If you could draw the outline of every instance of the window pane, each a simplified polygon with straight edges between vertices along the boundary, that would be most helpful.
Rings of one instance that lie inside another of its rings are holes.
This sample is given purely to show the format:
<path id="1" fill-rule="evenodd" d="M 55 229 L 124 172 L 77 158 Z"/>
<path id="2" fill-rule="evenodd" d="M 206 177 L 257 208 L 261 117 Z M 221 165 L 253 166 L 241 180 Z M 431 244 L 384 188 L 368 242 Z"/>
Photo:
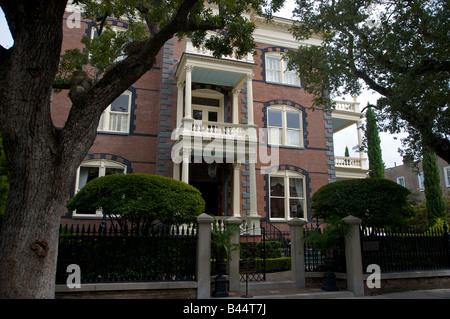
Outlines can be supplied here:
<path id="1" fill-rule="evenodd" d="M 297 217 L 298 218 L 303 218 L 304 216 L 303 200 L 293 199 L 291 199 L 290 202 L 289 214 L 291 218 Z"/>
<path id="2" fill-rule="evenodd" d="M 274 82 L 279 83 L 280 81 L 280 73 L 275 71 L 267 71 L 267 81 L 270 82 Z"/>
<path id="3" fill-rule="evenodd" d="M 202 110 L 193 110 L 193 119 L 196 120 L 202 120 Z"/>
<path id="4" fill-rule="evenodd" d="M 281 111 L 269 110 L 268 113 L 268 125 L 271 126 L 282 127 L 282 113 Z"/>
<path id="5" fill-rule="evenodd" d="M 300 146 L 300 131 L 298 130 L 289 130 L 289 128 L 286 132 L 286 143 L 287 145 Z"/>
<path id="6" fill-rule="evenodd" d="M 124 173 L 124 170 L 120 168 L 106 168 L 105 171 L 105 175 L 119 175 Z"/>
<path id="7" fill-rule="evenodd" d="M 289 195 L 292 199 L 292 197 L 303 198 L 303 179 L 301 178 L 290 178 L 289 181 L 289 186 L 290 190 Z"/>
<path id="8" fill-rule="evenodd" d="M 284 202 L 284 198 L 271 198 L 270 201 L 270 214 L 271 218 L 285 218 L 285 211 Z"/>
<path id="9" fill-rule="evenodd" d="M 279 196 L 284 197 L 284 178 L 282 177 L 271 177 L 270 180 L 270 196 Z"/>
<path id="10" fill-rule="evenodd" d="M 281 70 L 280 63 L 280 59 L 275 57 L 267 57 L 266 59 L 267 65 L 267 69 L 276 70 Z"/>
<path id="11" fill-rule="evenodd" d="M 220 100 L 218 99 L 209 98 L 197 97 L 192 97 L 192 104 L 204 105 L 207 106 L 220 107 Z"/>
<path id="12" fill-rule="evenodd" d="M 284 80 L 285 84 L 296 85 L 298 85 L 298 78 L 296 74 L 295 73 L 287 72 L 285 73 L 284 74 Z"/>
<path id="13" fill-rule="evenodd" d="M 127 94 L 123 94 L 117 98 L 111 105 L 111 111 L 116 112 L 123 112 L 127 113 L 128 112 L 129 102 L 129 95 Z"/>
<path id="14" fill-rule="evenodd" d="M 209 111 L 208 114 L 208 121 L 213 122 L 217 122 L 218 120 L 218 114 L 217 112 L 213 112 Z"/>
<path id="15" fill-rule="evenodd" d="M 78 185 L 78 189 L 82 189 L 88 182 L 99 176 L 99 168 L 97 167 L 80 167 L 80 172 Z"/>
<path id="16" fill-rule="evenodd" d="M 286 112 L 287 120 L 287 127 L 289 128 L 293 128 L 300 129 L 300 115 L 301 114 L 297 113 Z"/>
<path id="17" fill-rule="evenodd" d="M 280 145 L 282 142 L 282 130 L 278 128 L 269 128 L 269 137 L 268 142 L 269 144 Z"/>

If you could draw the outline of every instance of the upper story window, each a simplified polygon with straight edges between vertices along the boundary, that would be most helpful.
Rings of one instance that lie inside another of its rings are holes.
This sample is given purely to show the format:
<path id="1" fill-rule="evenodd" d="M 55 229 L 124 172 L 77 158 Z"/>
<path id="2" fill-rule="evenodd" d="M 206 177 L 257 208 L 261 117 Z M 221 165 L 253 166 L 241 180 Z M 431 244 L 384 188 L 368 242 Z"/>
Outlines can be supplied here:
<path id="1" fill-rule="evenodd" d="M 192 92 L 192 115 L 193 119 L 197 121 L 208 122 L 223 122 L 223 94 L 212 90 L 206 90 L 200 89 Z"/>
<path id="2" fill-rule="evenodd" d="M 418 187 L 420 191 L 424 191 L 425 188 L 424 183 L 424 176 L 423 172 L 420 172 L 418 175 Z"/>
<path id="3" fill-rule="evenodd" d="M 269 53 L 265 55 L 266 69 L 266 82 L 276 83 L 295 86 L 300 86 L 300 80 L 296 72 L 287 69 L 287 65 L 288 61 L 282 59 L 282 56 L 278 53 Z"/>
<path id="4" fill-rule="evenodd" d="M 77 192 L 83 188 L 87 183 L 96 178 L 109 175 L 122 174 L 126 174 L 126 165 L 114 161 L 106 160 L 88 160 L 81 164 L 77 171 L 75 188 Z M 92 216 L 102 216 L 101 210 L 94 211 L 83 211 L 77 210 L 76 212 L 72 212 L 74 216 L 81 216 L 85 215 Z"/>
<path id="5" fill-rule="evenodd" d="M 448 166 L 443 168 L 444 174 L 445 183 L 446 187 L 450 187 L 450 166 Z"/>
<path id="6" fill-rule="evenodd" d="M 127 91 L 122 94 L 110 105 L 106 108 L 101 117 L 99 123 L 98 127 L 98 131 L 110 132 L 129 133 L 130 114 L 131 104 L 131 92 Z"/>
<path id="7" fill-rule="evenodd" d="M 279 171 L 269 176 L 270 190 L 270 219 L 287 219 L 296 217 L 301 218 L 305 218 L 306 201 L 306 197 L 305 193 L 306 189 L 305 181 L 305 177 L 298 173 L 290 171 Z"/>
<path id="8" fill-rule="evenodd" d="M 397 184 L 398 184 L 405 187 L 405 180 L 404 176 L 401 176 L 396 178 Z"/>
<path id="9" fill-rule="evenodd" d="M 281 145 L 297 147 L 303 147 L 302 120 L 302 113 L 300 110 L 284 105 L 279 106 L 274 106 L 268 107 L 267 111 L 268 143 L 272 145 Z"/>

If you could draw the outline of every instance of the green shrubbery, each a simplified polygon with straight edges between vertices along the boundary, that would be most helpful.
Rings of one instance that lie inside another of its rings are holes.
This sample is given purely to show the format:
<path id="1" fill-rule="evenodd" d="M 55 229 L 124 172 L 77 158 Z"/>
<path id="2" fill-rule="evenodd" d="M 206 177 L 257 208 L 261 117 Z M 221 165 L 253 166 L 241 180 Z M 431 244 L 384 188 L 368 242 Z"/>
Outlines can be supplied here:
<path id="1" fill-rule="evenodd" d="M 66 205 L 69 210 L 75 210 L 79 213 L 94 212 L 97 208 L 102 208 L 103 212 L 113 217 L 120 222 L 128 221 L 134 224 L 143 224 L 147 226 L 151 225 L 156 221 L 169 225 L 193 222 L 197 216 L 204 211 L 205 203 L 199 191 L 194 187 L 183 182 L 161 176 L 145 174 L 129 174 L 125 175 L 110 175 L 94 179 L 81 189 Z"/>
<path id="2" fill-rule="evenodd" d="M 408 201 L 410 191 L 394 182 L 383 178 L 371 178 L 367 179 L 356 179 L 339 181 L 325 185 L 315 192 L 312 197 L 311 206 L 313 216 L 324 220 L 329 220 L 338 217 L 342 218 L 351 215 L 362 219 L 363 225 L 372 227 L 393 226 L 401 226 L 406 224 L 409 217 L 413 215 L 413 211 Z"/>

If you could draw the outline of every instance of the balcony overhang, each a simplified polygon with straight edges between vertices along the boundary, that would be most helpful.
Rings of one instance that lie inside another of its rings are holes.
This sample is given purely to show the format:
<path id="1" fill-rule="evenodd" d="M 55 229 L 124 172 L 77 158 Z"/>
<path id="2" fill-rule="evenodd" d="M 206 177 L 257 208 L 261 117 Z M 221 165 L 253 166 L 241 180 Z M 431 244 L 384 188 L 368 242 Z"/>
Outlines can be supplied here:
<path id="1" fill-rule="evenodd" d="M 359 103 L 355 102 L 339 101 L 335 101 L 335 107 L 332 112 L 332 118 L 333 132 L 335 133 L 340 131 L 356 123 L 362 119 L 363 115 L 359 110 Z"/>
<path id="2" fill-rule="evenodd" d="M 247 76 L 252 75 L 252 71 L 256 64 L 252 62 L 248 62 L 240 60 L 221 58 L 216 58 L 206 55 L 184 52 L 179 63 L 175 74 L 178 79 L 178 83 L 181 83 L 185 81 L 186 67 L 192 67 L 192 83 L 205 83 L 222 86 L 237 88 L 246 80 Z"/>

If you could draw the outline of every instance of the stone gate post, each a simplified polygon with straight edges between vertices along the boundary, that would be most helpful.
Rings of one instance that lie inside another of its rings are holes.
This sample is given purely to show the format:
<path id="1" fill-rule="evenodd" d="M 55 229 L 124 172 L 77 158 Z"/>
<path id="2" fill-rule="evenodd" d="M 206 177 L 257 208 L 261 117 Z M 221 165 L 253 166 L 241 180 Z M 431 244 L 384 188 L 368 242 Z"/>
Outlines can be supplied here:
<path id="1" fill-rule="evenodd" d="M 214 218 L 204 213 L 197 217 L 198 226 L 197 233 L 197 299 L 209 299 L 211 294 L 210 289 L 211 285 L 210 281 L 211 271 L 211 229 Z"/>
<path id="2" fill-rule="evenodd" d="M 303 227 L 306 223 L 304 219 L 294 218 L 287 222 L 290 227 L 291 245 L 291 264 L 292 278 L 297 288 L 305 288 L 306 284 L 305 279 L 305 262 L 304 243 L 303 239 L 304 235 Z"/>
<path id="3" fill-rule="evenodd" d="M 236 292 L 240 290 L 240 272 L 239 268 L 240 256 L 240 234 L 239 227 L 243 221 L 235 217 L 230 217 L 223 222 L 228 226 L 236 226 L 239 230 L 231 236 L 230 241 L 231 245 L 238 245 L 236 249 L 232 250 L 230 254 L 229 269 L 229 291 Z"/>
<path id="4" fill-rule="evenodd" d="M 353 216 L 348 216 L 342 219 L 346 224 L 350 225 L 350 233 L 348 238 L 345 238 L 345 255 L 346 259 L 347 279 L 347 289 L 352 292 L 353 292 L 355 296 L 364 296 L 364 284 L 362 266 L 361 246 L 360 239 L 360 225 L 362 220 Z"/>

